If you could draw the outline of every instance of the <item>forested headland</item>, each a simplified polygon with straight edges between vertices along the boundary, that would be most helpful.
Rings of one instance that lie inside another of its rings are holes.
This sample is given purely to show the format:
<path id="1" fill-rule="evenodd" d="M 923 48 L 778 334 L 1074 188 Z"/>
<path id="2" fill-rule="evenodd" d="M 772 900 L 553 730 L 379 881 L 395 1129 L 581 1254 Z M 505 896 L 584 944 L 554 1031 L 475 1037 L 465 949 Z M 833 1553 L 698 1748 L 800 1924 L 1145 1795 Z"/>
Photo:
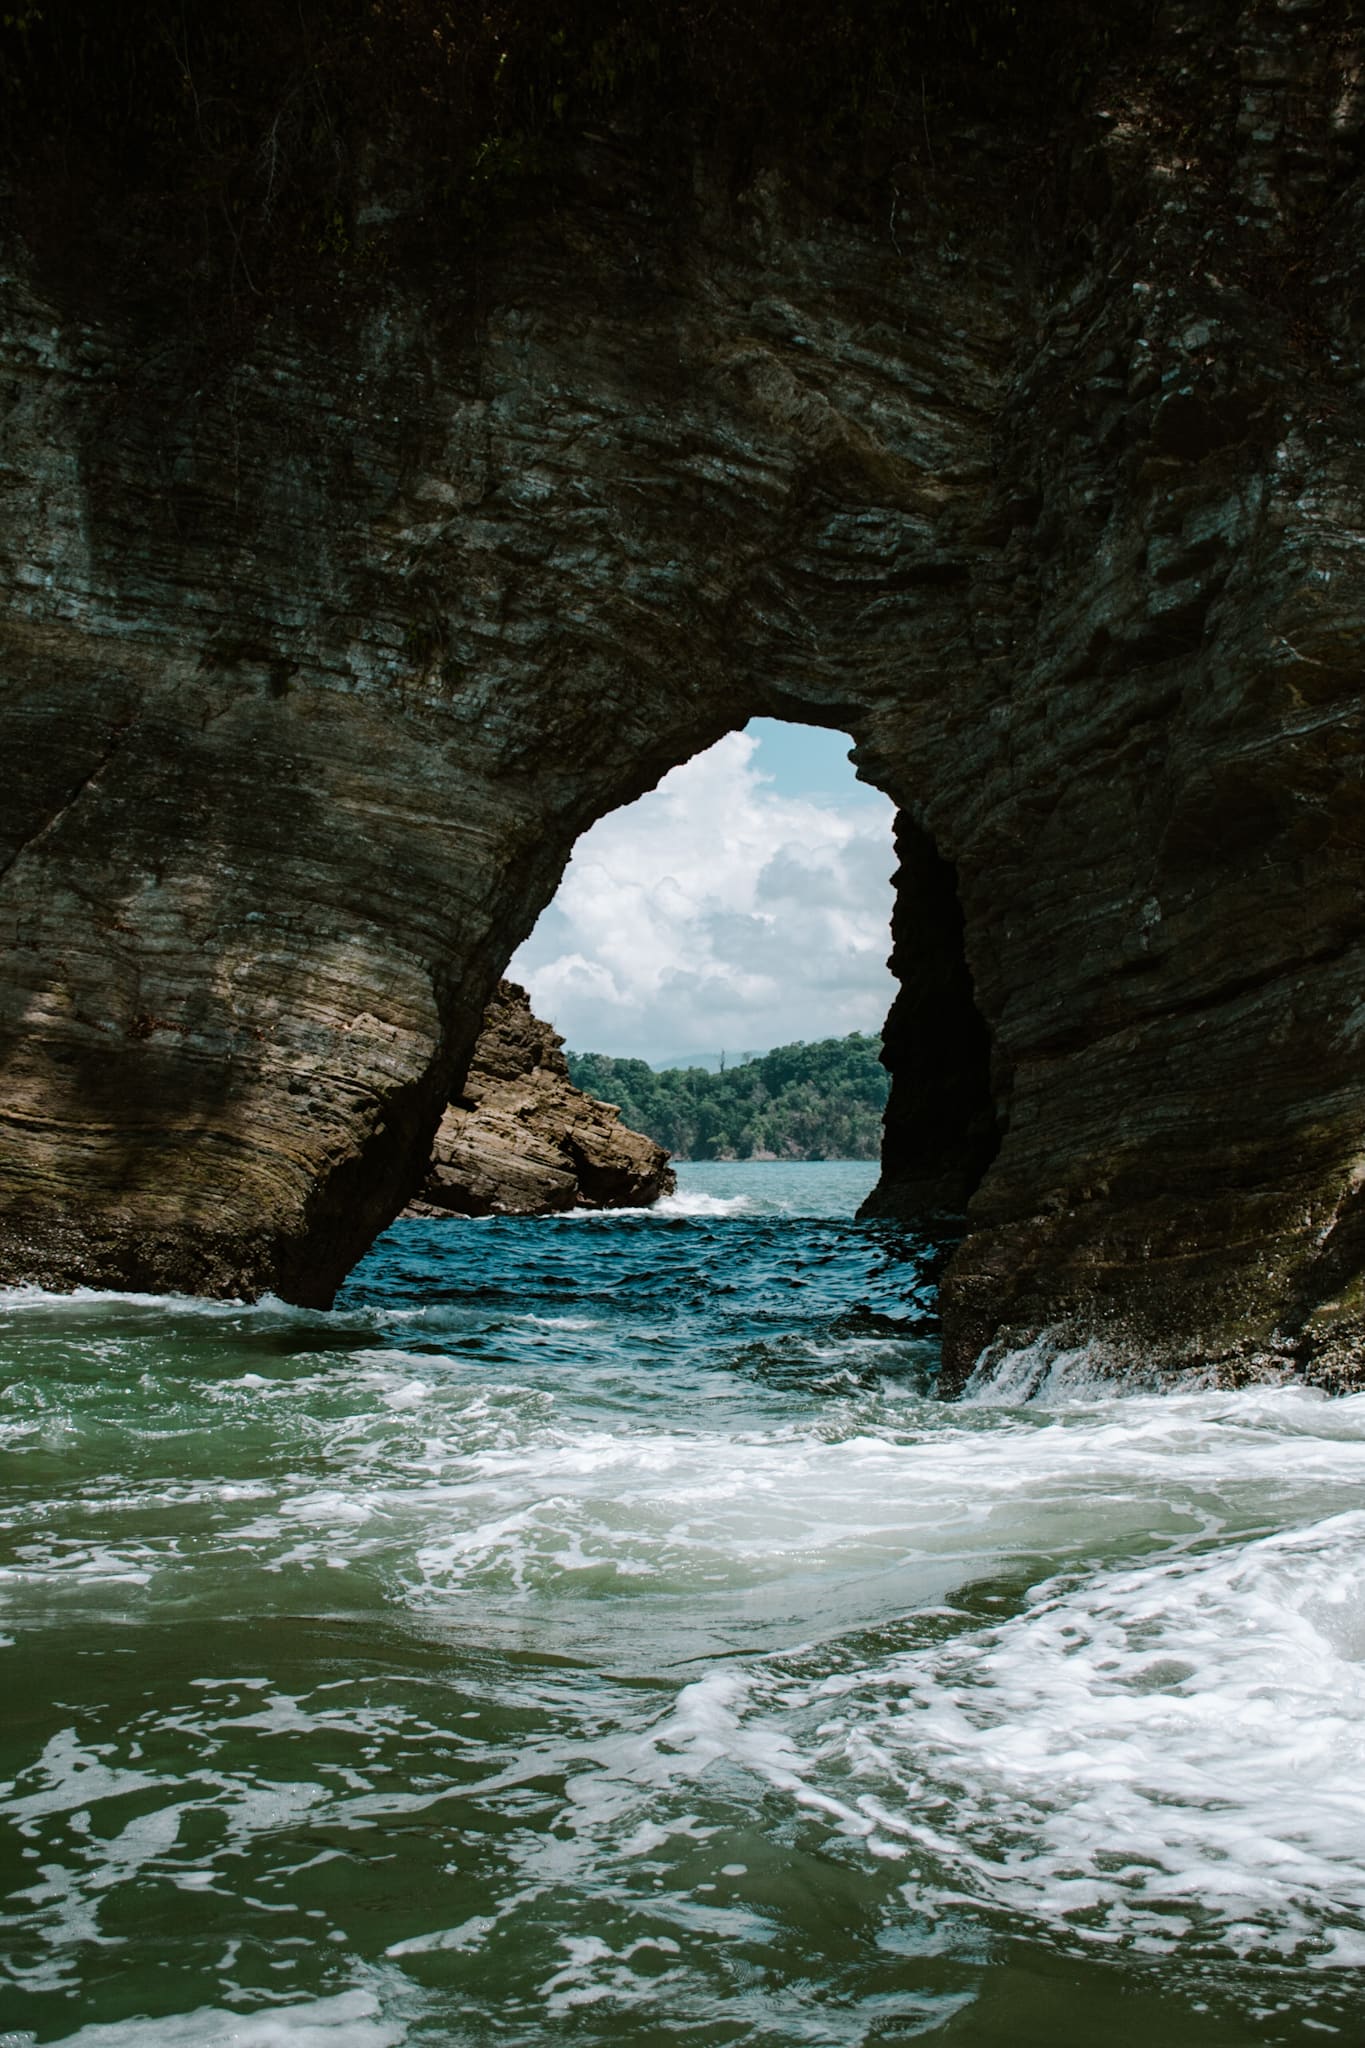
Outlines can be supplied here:
<path id="1" fill-rule="evenodd" d="M 889 1077 L 880 1062 L 880 1038 L 856 1032 L 843 1037 L 781 1046 L 762 1056 L 714 1073 L 695 1066 L 657 1072 L 641 1060 L 590 1053 L 566 1052 L 573 1084 L 594 1096 L 619 1105 L 623 1122 L 659 1142 L 679 1159 L 873 1159 L 878 1158 Z"/>

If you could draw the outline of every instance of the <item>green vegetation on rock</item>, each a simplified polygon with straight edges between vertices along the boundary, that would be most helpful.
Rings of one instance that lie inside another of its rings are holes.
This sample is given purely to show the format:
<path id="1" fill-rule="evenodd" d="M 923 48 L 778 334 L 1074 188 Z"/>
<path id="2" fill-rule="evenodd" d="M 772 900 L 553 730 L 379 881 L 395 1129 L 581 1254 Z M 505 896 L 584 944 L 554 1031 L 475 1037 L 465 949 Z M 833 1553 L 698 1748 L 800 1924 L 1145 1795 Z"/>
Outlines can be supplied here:
<path id="1" fill-rule="evenodd" d="M 781 1046 L 761 1057 L 714 1074 L 698 1067 L 655 1072 L 643 1060 L 567 1052 L 570 1075 L 576 1087 L 619 1106 L 622 1120 L 683 1159 L 775 1157 L 787 1159 L 878 1158 L 889 1077 L 880 1062 L 880 1039 L 854 1032 L 845 1037 Z"/>

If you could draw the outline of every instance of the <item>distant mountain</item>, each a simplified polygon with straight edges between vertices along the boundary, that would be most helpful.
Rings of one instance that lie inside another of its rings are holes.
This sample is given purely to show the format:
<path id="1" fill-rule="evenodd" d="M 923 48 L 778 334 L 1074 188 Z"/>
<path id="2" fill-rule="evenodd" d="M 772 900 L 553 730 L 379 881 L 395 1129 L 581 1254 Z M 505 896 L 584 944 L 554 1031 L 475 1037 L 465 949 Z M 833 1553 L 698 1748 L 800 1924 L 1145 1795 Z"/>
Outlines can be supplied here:
<path id="1" fill-rule="evenodd" d="M 877 1158 L 889 1081 L 880 1061 L 880 1039 L 855 1032 L 844 1038 L 792 1044 L 726 1067 L 704 1068 L 695 1054 L 689 1067 L 658 1070 L 643 1061 L 590 1053 L 565 1053 L 574 1086 L 620 1107 L 623 1120 L 682 1159 L 777 1158 L 790 1159 Z"/>
<path id="2" fill-rule="evenodd" d="M 750 1049 L 736 1052 L 720 1051 L 679 1053 L 665 1058 L 648 1062 L 653 1071 L 659 1073 L 699 1068 L 713 1073 L 720 1071 L 723 1063 L 726 1068 L 757 1060 L 763 1056 L 759 1050 Z"/>

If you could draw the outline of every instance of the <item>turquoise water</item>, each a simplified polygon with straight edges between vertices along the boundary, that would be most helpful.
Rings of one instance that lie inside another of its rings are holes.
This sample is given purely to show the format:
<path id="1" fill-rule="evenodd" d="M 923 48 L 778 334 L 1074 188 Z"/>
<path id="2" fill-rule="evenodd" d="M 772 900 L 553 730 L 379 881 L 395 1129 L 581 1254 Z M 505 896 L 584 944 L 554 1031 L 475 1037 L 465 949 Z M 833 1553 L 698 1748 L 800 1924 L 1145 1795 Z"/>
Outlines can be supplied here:
<path id="1" fill-rule="evenodd" d="M 1088 1384 L 1082 1359 L 1033 1402 L 934 1400 L 933 1248 L 894 1228 L 853 1222 L 871 1167 L 763 1165 L 685 1167 L 679 1196 L 650 1214 L 396 1225 L 330 1313 L 110 1296 L 0 1295 L 0 1448 L 3 1452 L 0 2043 L 125 2048 L 394 2048 L 401 2044 L 814 2044 L 1216 2044 L 1365 2039 L 1365 1396 L 1333 1403 L 1297 1389 L 1156 1396 Z"/>

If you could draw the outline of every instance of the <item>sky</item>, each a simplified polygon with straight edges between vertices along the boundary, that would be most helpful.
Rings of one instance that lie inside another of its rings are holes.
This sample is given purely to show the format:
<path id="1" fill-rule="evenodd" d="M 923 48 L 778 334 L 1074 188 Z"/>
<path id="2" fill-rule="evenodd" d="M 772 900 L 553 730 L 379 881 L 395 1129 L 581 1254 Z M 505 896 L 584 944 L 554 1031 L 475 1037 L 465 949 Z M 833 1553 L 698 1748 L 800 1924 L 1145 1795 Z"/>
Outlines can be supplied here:
<path id="1" fill-rule="evenodd" d="M 600 821 L 578 843 L 556 896 L 507 970 L 530 990 L 534 1009 L 564 1035 L 570 1049 L 660 1061 L 680 1055 L 725 1051 L 731 1059 L 793 1041 L 879 1030 L 895 989 L 889 973 L 893 805 L 855 779 L 845 734 L 758 718 L 667 775 L 654 791 Z"/>

